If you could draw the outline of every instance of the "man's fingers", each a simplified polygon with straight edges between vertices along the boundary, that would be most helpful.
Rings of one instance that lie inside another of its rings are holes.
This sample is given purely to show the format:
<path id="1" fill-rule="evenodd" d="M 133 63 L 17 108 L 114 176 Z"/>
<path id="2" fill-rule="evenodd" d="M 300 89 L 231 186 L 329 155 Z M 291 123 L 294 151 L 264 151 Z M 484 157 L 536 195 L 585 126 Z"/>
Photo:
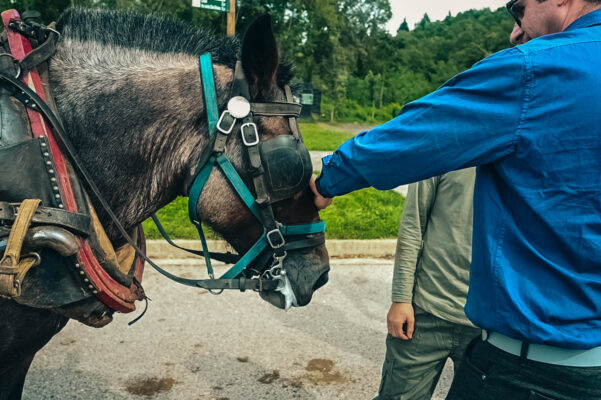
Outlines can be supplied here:
<path id="1" fill-rule="evenodd" d="M 397 327 L 397 336 L 395 336 L 404 340 L 409 340 L 409 338 L 403 331 L 402 325 L 399 327 Z"/>
<path id="2" fill-rule="evenodd" d="M 314 174 L 310 180 L 309 184 L 312 191 L 314 195 L 314 203 L 317 209 L 319 210 L 323 209 L 327 207 L 332 203 L 333 199 L 331 198 L 327 198 L 321 195 L 317 189 L 315 182 L 316 182 L 316 178 Z"/>
<path id="3" fill-rule="evenodd" d="M 414 331 L 415 318 L 408 318 L 407 321 L 407 337 L 408 335 L 409 339 L 412 339 Z"/>
<path id="4" fill-rule="evenodd" d="M 400 338 L 404 340 L 408 340 L 410 338 L 404 333 L 403 329 L 403 326 L 406 320 L 402 319 L 398 319 L 394 320 L 389 319 L 387 324 L 388 328 L 388 332 L 394 337 Z"/>

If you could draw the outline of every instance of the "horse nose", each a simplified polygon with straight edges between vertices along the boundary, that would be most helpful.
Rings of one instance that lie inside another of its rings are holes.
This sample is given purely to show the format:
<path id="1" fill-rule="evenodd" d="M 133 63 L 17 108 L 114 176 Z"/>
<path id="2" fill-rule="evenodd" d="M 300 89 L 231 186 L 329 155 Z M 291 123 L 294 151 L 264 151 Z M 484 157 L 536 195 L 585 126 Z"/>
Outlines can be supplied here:
<path id="1" fill-rule="evenodd" d="M 320 276 L 313 286 L 312 290 L 315 291 L 317 290 L 326 284 L 329 280 L 329 271 L 330 269 L 328 265 L 327 268 Z"/>

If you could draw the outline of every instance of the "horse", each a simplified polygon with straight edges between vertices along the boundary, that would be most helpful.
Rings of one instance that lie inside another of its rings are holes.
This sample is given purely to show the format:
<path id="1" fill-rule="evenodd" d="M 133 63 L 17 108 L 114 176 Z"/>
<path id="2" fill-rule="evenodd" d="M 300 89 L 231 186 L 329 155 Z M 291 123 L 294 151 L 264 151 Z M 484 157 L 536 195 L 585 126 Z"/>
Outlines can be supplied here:
<path id="1" fill-rule="evenodd" d="M 183 188 L 200 157 L 212 143 L 208 133 L 209 128 L 199 70 L 199 54 L 211 53 L 217 103 L 220 110 L 226 107 L 235 73 L 236 64 L 242 65 L 251 100 L 267 102 L 286 102 L 285 86 L 292 78 L 291 65 L 281 60 L 268 16 L 261 17 L 250 26 L 241 45 L 237 38 L 220 36 L 209 30 L 160 16 L 102 9 L 68 9 L 58 19 L 56 29 L 61 36 L 48 63 L 48 82 L 66 133 L 82 163 L 126 231 L 130 232 L 161 208 L 186 192 Z M 0 299 L 0 400 L 20 398 L 28 369 L 36 353 L 65 326 L 69 318 L 58 310 L 28 307 L 9 299 Z M 194 209 L 202 220 L 225 239 L 240 254 L 244 254 L 264 232 L 264 228 L 252 214 L 220 170 L 213 168 Z M 327 282 L 329 266 L 328 255 L 323 242 L 314 246 L 289 250 L 282 262 L 299 307 L 310 303 L 314 291 Z M 275 219 L 285 225 L 314 223 L 320 220 L 308 187 L 303 187 L 289 197 L 272 203 Z M 226 140 L 225 152 L 244 183 L 252 183 L 251 169 L 238 124 Z M 278 115 L 254 117 L 261 140 L 293 134 L 289 119 Z M 90 197 L 108 237 L 115 248 L 125 242 L 119 229 L 95 197 Z M 264 290 L 260 295 L 265 300 L 281 308 L 282 293 Z"/>

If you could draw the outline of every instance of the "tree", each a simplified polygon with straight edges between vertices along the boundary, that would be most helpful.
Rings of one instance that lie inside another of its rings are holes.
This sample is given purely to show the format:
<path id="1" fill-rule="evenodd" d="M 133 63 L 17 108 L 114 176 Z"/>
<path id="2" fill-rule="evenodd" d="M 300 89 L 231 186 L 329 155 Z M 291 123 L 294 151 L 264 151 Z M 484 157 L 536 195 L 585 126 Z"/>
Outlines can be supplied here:
<path id="1" fill-rule="evenodd" d="M 406 19 L 405 17 L 397 30 L 397 34 L 400 32 L 407 32 L 409 31 L 409 27 Z"/>
<path id="2" fill-rule="evenodd" d="M 425 13 L 420 22 L 416 24 L 416 29 L 418 28 L 423 29 L 428 25 L 432 22 L 431 21 L 427 13 Z"/>

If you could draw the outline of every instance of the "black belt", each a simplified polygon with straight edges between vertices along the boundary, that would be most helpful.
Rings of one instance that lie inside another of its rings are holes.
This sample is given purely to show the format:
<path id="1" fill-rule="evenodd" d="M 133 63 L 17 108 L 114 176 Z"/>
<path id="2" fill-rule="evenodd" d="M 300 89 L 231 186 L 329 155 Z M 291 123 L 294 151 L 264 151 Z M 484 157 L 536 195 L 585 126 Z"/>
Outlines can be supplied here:
<path id="1" fill-rule="evenodd" d="M 73 232 L 85 237 L 89 236 L 90 226 L 90 217 L 86 215 L 77 213 L 69 212 L 58 208 L 38 207 L 33 217 L 32 222 L 33 225 L 53 225 L 68 229 Z M 18 205 L 0 201 L 0 221 L 14 221 L 18 210 Z"/>

